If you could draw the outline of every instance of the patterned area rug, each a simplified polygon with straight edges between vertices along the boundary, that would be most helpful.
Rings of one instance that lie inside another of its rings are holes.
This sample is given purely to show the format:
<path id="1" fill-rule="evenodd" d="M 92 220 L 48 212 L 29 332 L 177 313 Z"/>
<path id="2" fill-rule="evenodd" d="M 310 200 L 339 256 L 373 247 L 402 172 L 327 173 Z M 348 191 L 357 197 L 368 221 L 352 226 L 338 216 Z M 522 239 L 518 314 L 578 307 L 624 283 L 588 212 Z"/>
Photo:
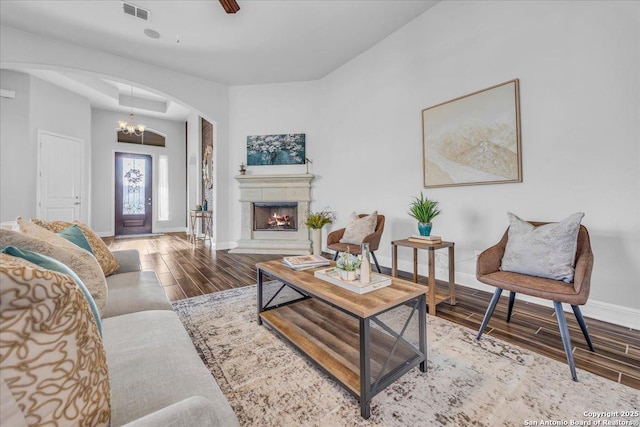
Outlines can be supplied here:
<path id="1" fill-rule="evenodd" d="M 427 318 L 428 372 L 424 374 L 415 368 L 372 399 L 370 420 L 361 419 L 358 401 L 267 328 L 256 324 L 256 287 L 251 286 L 174 302 L 174 307 L 192 338 L 195 346 L 235 411 L 242 426 L 496 426 L 539 425 L 579 425 L 574 421 L 594 421 L 598 419 L 589 413 L 640 409 L 640 393 L 636 390 L 580 370 L 578 383 L 572 382 L 568 366 L 489 336 L 476 340 L 474 331 L 433 316 Z M 614 417 L 604 419 L 637 422 L 638 418 Z"/>

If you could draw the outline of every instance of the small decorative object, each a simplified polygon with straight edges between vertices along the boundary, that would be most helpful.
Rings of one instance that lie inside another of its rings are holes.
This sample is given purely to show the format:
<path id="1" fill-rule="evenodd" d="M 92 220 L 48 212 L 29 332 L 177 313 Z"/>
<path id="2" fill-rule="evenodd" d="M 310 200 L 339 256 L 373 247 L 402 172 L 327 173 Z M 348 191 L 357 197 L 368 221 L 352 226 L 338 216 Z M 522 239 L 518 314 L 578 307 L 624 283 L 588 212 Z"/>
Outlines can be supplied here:
<path id="1" fill-rule="evenodd" d="M 309 212 L 306 217 L 305 224 L 308 228 L 312 230 L 313 238 L 313 255 L 321 255 L 322 251 L 322 243 L 321 230 L 325 225 L 333 223 L 336 219 L 334 211 L 324 210 L 319 212 Z"/>
<path id="2" fill-rule="evenodd" d="M 246 174 L 246 170 L 245 165 L 244 163 L 241 163 L 239 167 L 239 171 L 241 175 L 245 175 Z"/>
<path id="3" fill-rule="evenodd" d="M 201 211 L 202 209 L 202 205 L 198 204 L 197 206 L 196 204 L 196 209 L 197 211 Z"/>
<path id="4" fill-rule="evenodd" d="M 514 79 L 422 110 L 423 138 L 423 171 L 425 188 L 468 185 L 522 182 L 522 163 L 521 154 L 519 80 Z"/>
<path id="5" fill-rule="evenodd" d="M 424 197 L 421 191 L 420 197 L 414 199 L 410 206 L 409 215 L 419 221 L 418 228 L 420 236 L 429 236 L 432 228 L 432 220 L 442 212 L 438 208 L 439 202 Z"/>
<path id="6" fill-rule="evenodd" d="M 208 204 L 207 199 L 204 199 L 204 204 L 203 202 L 202 208 L 204 211 L 208 211 Z"/>
<path id="7" fill-rule="evenodd" d="M 371 280 L 371 271 L 370 252 L 369 243 L 362 243 L 361 248 L 361 254 L 360 277 L 360 284 L 368 284 Z"/>
<path id="8" fill-rule="evenodd" d="M 309 158 L 305 157 L 306 172 L 306 174 L 309 174 L 309 166 L 310 162 L 311 164 L 313 163 Z"/>
<path id="9" fill-rule="evenodd" d="M 350 254 L 348 250 L 340 254 L 337 260 L 336 264 L 336 268 L 340 270 L 341 276 L 343 280 L 352 281 L 356 279 L 356 270 L 361 266 L 361 261 L 356 255 Z"/>
<path id="10" fill-rule="evenodd" d="M 304 164 L 305 155 L 305 134 L 281 134 L 279 135 L 256 135 L 247 137 L 247 164 L 250 166 L 275 165 Z"/>

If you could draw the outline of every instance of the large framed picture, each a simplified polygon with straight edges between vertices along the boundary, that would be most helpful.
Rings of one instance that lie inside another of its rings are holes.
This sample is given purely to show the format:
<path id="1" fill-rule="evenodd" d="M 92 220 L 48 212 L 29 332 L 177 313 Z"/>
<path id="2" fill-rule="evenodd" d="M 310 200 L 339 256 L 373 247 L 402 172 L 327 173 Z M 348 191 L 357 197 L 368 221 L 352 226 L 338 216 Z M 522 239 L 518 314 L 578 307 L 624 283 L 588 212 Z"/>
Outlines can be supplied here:
<path id="1" fill-rule="evenodd" d="M 305 154 L 306 134 L 279 134 L 277 135 L 261 135 L 247 136 L 247 166 L 276 165 L 304 164 Z"/>
<path id="2" fill-rule="evenodd" d="M 514 79 L 422 110 L 423 142 L 423 172 L 425 188 L 471 185 L 522 182 L 522 173 L 520 123 L 519 80 Z"/>

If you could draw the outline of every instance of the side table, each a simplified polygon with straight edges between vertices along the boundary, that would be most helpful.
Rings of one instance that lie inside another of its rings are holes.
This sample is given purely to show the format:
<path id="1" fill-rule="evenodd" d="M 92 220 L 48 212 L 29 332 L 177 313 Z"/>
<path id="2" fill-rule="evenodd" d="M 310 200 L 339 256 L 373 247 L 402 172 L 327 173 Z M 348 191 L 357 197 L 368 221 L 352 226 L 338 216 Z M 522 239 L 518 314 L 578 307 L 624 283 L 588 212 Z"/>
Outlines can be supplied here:
<path id="1" fill-rule="evenodd" d="M 436 311 L 436 305 L 443 301 L 449 300 L 451 305 L 456 305 L 455 294 L 455 256 L 454 249 L 455 243 L 444 241 L 438 244 L 428 244 L 409 241 L 408 239 L 392 241 L 392 276 L 396 278 L 398 273 L 397 266 L 397 246 L 413 248 L 413 282 L 418 283 L 418 250 L 428 250 L 428 288 L 426 294 L 426 299 L 429 310 L 429 314 L 435 315 Z M 446 295 L 437 295 L 436 290 L 435 265 L 435 251 L 441 249 L 448 248 L 449 293 Z"/>
<path id="2" fill-rule="evenodd" d="M 193 245 L 196 245 L 197 240 L 196 227 L 197 219 L 200 218 L 203 224 L 203 229 L 204 233 L 202 238 L 203 242 L 209 239 L 209 243 L 212 244 L 212 215 L 213 211 L 207 210 L 208 211 L 198 210 L 190 210 L 190 236 L 189 240 L 191 241 Z"/>

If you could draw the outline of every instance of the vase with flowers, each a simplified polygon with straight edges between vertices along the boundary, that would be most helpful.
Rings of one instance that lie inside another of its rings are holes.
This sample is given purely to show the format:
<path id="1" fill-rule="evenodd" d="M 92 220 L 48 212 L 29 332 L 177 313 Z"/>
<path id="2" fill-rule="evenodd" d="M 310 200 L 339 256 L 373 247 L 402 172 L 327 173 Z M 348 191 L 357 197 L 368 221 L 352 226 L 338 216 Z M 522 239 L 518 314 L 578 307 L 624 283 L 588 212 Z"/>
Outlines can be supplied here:
<path id="1" fill-rule="evenodd" d="M 336 262 L 336 267 L 340 272 L 342 279 L 348 281 L 352 281 L 356 279 L 356 270 L 360 267 L 361 261 L 359 257 L 355 255 L 349 253 L 348 249 L 347 252 L 341 252 Z"/>
<path id="2" fill-rule="evenodd" d="M 313 254 L 322 255 L 322 229 L 325 225 L 333 223 L 336 218 L 334 212 L 329 210 L 324 210 L 317 212 L 308 212 L 305 221 L 305 225 L 312 230 L 313 235 L 312 240 L 313 250 Z"/>

